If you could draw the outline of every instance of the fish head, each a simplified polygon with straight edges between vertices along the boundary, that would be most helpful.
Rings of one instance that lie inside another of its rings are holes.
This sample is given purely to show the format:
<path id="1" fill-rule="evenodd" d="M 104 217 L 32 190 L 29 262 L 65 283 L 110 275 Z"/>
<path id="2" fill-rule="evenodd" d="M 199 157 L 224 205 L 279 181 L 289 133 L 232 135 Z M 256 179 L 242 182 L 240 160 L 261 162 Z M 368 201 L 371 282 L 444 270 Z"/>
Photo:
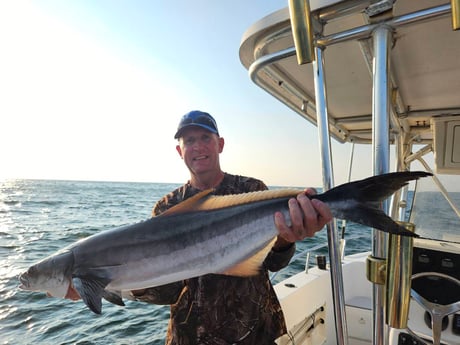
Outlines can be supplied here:
<path id="1" fill-rule="evenodd" d="M 33 265 L 25 272 L 19 275 L 20 284 L 19 288 L 25 290 L 46 292 L 48 296 L 65 298 L 71 285 L 71 271 L 73 267 L 73 254 L 69 251 L 62 252 L 59 252 L 52 256 L 48 257 Z"/>

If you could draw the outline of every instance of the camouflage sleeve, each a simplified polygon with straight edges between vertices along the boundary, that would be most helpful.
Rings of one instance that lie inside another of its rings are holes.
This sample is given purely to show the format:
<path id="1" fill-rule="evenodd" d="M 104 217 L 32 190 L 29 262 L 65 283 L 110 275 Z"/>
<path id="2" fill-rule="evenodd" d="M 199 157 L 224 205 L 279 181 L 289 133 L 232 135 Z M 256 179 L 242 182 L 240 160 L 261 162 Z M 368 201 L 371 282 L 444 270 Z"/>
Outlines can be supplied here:
<path id="1" fill-rule="evenodd" d="M 265 184 L 265 183 L 259 180 L 255 179 L 250 179 L 250 182 L 248 182 L 247 187 L 246 186 L 248 192 L 259 191 L 268 190 L 268 188 Z"/>
<path id="2" fill-rule="evenodd" d="M 152 217 L 156 216 L 160 214 L 166 210 L 164 198 L 163 198 L 156 203 L 152 209 L 152 213 L 151 215 Z"/>
<path id="3" fill-rule="evenodd" d="M 290 245 L 282 250 L 278 250 L 276 251 L 272 249 L 267 256 L 264 262 L 266 269 L 272 272 L 275 272 L 280 270 L 288 265 L 291 259 L 295 253 L 296 247 L 295 242 Z"/>
<path id="4" fill-rule="evenodd" d="M 156 202 L 152 210 L 152 217 L 157 216 L 164 212 L 176 204 L 183 200 L 179 200 L 179 192 L 176 190 L 166 195 Z"/>

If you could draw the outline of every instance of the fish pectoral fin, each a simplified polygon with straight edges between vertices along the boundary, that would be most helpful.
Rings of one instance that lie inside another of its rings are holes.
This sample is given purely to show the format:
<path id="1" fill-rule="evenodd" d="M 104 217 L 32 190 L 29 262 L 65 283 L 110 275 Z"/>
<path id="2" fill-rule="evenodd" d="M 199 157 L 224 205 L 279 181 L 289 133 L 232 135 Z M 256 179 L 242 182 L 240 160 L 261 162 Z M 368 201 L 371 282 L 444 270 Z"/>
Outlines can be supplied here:
<path id="1" fill-rule="evenodd" d="M 105 288 L 110 281 L 107 279 L 97 277 L 87 276 L 85 277 L 76 277 L 72 278 L 72 282 L 74 287 L 77 291 L 84 302 L 88 307 L 92 311 L 97 314 L 101 314 L 102 304 L 101 300 L 106 294 Z"/>
<path id="2" fill-rule="evenodd" d="M 272 248 L 276 241 L 276 237 L 254 255 L 243 261 L 238 263 L 221 273 L 225 275 L 245 277 L 250 276 L 257 275 L 260 271 L 263 263 L 268 254 Z"/>
<path id="3" fill-rule="evenodd" d="M 121 296 L 121 292 L 119 292 L 104 290 L 102 297 L 109 302 L 120 306 L 125 306 Z"/>

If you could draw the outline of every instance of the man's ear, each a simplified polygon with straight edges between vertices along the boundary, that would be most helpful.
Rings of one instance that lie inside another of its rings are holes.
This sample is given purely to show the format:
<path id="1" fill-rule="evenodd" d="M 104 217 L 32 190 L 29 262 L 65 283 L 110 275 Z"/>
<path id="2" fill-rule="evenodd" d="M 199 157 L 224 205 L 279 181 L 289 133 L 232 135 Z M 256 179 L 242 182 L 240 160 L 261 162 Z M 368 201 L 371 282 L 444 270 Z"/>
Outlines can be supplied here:
<path id="1" fill-rule="evenodd" d="M 224 147 L 225 141 L 223 137 L 219 137 L 219 153 L 222 153 Z"/>
<path id="2" fill-rule="evenodd" d="M 182 152 L 180 145 L 176 145 L 176 150 L 182 159 L 183 159 Z"/>

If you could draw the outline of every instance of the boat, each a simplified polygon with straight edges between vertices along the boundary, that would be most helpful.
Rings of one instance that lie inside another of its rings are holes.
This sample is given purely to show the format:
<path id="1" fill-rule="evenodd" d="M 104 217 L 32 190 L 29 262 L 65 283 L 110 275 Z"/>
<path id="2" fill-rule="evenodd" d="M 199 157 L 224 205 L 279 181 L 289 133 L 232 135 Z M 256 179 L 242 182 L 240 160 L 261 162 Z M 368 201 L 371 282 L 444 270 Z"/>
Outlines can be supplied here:
<path id="1" fill-rule="evenodd" d="M 460 1 L 415 0 L 289 0 L 289 6 L 262 18 L 247 29 L 242 38 L 239 51 L 240 60 L 254 83 L 318 129 L 324 190 L 334 186 L 333 158 L 331 154 L 331 139 L 355 149 L 355 145 L 371 145 L 372 157 L 367 164 L 371 164 L 374 175 L 395 171 L 408 171 L 418 164 L 434 176 L 404 188 L 382 204 L 384 211 L 420 236 L 416 239 L 384 233 L 372 228 L 371 251 L 344 256 L 344 242 L 339 234 L 338 219 L 327 226 L 329 259 L 319 256 L 316 264 L 305 266 L 305 270 L 277 283 L 275 288 L 284 312 L 288 333 L 276 341 L 279 345 L 292 344 L 387 344 L 391 345 L 414 344 L 460 344 L 460 221 L 459 202 L 441 181 L 445 176 L 459 186 L 460 161 Z"/>

